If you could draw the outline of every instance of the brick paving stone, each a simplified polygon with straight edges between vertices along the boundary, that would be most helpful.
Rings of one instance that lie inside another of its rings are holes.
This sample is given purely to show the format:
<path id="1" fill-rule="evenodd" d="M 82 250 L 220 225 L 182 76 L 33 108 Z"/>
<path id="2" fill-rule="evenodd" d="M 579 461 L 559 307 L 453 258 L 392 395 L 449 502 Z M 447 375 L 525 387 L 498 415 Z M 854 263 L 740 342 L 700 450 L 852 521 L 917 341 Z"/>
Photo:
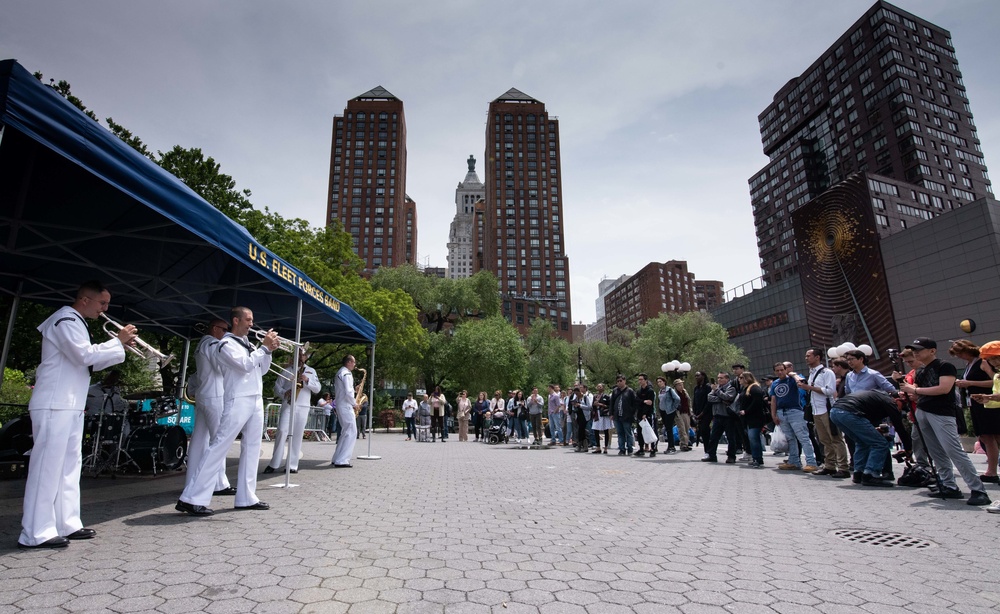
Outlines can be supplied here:
<path id="1" fill-rule="evenodd" d="M 113 484 L 108 480 L 83 481 L 83 515 L 101 537 L 54 553 L 0 548 L 1 613 L 86 611 L 231 612 L 371 614 L 709 614 L 798 614 L 982 612 L 1000 610 L 1000 592 L 982 579 L 1000 576 L 1000 563 L 982 555 L 983 536 L 994 535 L 998 518 L 962 505 L 929 501 L 914 489 L 877 492 L 812 477 L 699 463 L 696 455 L 677 455 L 654 461 L 574 454 L 563 447 L 530 452 L 480 444 L 414 445 L 394 434 L 377 433 L 371 442 L 382 460 L 357 463 L 351 473 L 324 470 L 333 446 L 307 441 L 296 490 L 268 489 L 278 478 L 260 479 L 259 494 L 273 506 L 266 515 L 230 512 L 231 501 L 215 500 L 216 516 L 201 520 L 174 513 L 172 507 L 183 485 L 183 471 L 152 478 L 120 478 Z M 889 530 L 933 541 L 936 547 L 917 551 L 869 546 L 836 539 L 831 531 L 846 528 Z M 498 492 L 495 479 L 481 479 L 483 466 L 498 466 L 531 477 L 532 491 Z M 0 481 L 0 518 L 18 519 L 23 482 Z M 698 524 L 660 526 L 637 548 L 633 526 L 646 518 L 700 518 Z M 1 524 L 0 542 L 13 544 L 19 527 Z M 801 500 L 810 502 L 809 522 L 797 520 Z M 234 473 L 238 444 L 229 453 Z M 628 502 L 608 495 L 628 491 Z"/>

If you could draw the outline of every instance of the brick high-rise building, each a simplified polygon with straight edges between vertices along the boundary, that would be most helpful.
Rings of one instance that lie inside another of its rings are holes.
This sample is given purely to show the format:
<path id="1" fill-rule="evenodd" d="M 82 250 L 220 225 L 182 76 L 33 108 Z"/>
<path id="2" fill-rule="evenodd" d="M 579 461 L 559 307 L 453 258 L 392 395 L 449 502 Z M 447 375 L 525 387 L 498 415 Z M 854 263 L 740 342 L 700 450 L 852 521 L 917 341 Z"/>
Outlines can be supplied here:
<path id="1" fill-rule="evenodd" d="M 484 187 L 475 170 L 476 159 L 470 155 L 468 159 L 468 171 L 463 182 L 459 182 L 455 195 L 456 213 L 449 230 L 447 277 L 457 279 L 469 277 L 474 273 L 473 244 L 474 218 L 474 211 L 475 203 L 484 199 Z"/>
<path id="2" fill-rule="evenodd" d="M 605 324 L 607 332 L 616 328 L 635 331 L 640 325 L 664 312 L 675 312 L 679 313 L 697 310 L 697 304 L 695 296 L 695 275 L 689 272 L 685 261 L 669 261 L 664 263 L 651 262 L 625 281 L 619 284 L 605 296 Z"/>
<path id="3" fill-rule="evenodd" d="M 783 86 L 758 118 L 764 152 L 771 162 L 749 180 L 763 278 L 769 283 L 797 273 L 797 258 L 790 213 L 856 172 L 867 173 L 880 236 L 886 236 L 993 193 L 950 33 L 885 1 L 877 2 L 801 75 Z"/>
<path id="4" fill-rule="evenodd" d="M 695 297 L 697 309 L 703 311 L 711 311 L 724 303 L 724 293 L 723 284 L 721 281 L 695 280 Z"/>
<path id="5" fill-rule="evenodd" d="M 365 263 L 365 271 L 369 274 L 381 266 L 393 266 L 416 262 L 416 205 L 406 195 L 406 127 L 402 101 L 380 86 L 349 101 L 343 114 L 334 117 L 327 224 L 338 219 L 352 237 L 354 250 Z"/>
<path id="6" fill-rule="evenodd" d="M 486 133 L 485 204 L 482 213 L 482 241 L 477 247 L 482 258 L 482 266 L 497 275 L 504 314 L 523 334 L 535 317 L 551 320 L 560 335 L 569 340 L 572 336 L 571 323 L 569 262 L 565 252 L 558 119 L 549 116 L 544 104 L 515 89 L 510 90 L 489 104 Z"/>

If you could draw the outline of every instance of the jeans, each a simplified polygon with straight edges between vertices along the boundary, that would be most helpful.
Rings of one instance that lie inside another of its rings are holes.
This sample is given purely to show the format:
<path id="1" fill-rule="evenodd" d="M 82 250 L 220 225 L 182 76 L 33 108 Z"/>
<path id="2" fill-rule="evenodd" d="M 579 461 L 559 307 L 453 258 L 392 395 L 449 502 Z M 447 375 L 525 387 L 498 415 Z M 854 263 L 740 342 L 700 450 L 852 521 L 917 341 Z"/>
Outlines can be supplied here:
<path id="1" fill-rule="evenodd" d="M 748 427 L 748 433 L 750 453 L 754 461 L 763 465 L 763 444 L 760 427 Z"/>
<path id="2" fill-rule="evenodd" d="M 552 443 L 565 443 L 565 439 L 563 431 L 563 420 L 562 414 L 558 413 L 554 414 L 549 413 L 549 423 L 548 421 Z"/>
<path id="3" fill-rule="evenodd" d="M 483 414 L 479 413 L 474 413 L 472 417 L 473 424 L 476 441 L 479 441 L 484 435 L 483 431 L 484 419 Z"/>
<path id="4" fill-rule="evenodd" d="M 415 420 L 413 416 L 405 418 L 406 432 L 407 437 L 410 438 L 415 437 L 416 432 L 415 429 Z"/>
<path id="5" fill-rule="evenodd" d="M 890 445 L 885 436 L 881 433 L 865 418 L 835 407 L 830 412 L 830 420 L 844 432 L 849 434 L 855 443 L 854 462 L 854 471 L 876 476 L 880 476 L 890 451 Z"/>
<path id="6" fill-rule="evenodd" d="M 327 417 L 326 431 L 328 435 L 332 435 L 337 432 L 338 428 L 337 418 L 335 413 L 331 411 L 331 415 Z"/>
<path id="7" fill-rule="evenodd" d="M 816 466 L 816 461 L 812 444 L 809 435 L 808 426 L 804 418 L 804 412 L 800 409 L 778 409 L 777 413 L 780 421 L 780 427 L 789 443 L 788 458 L 788 463 L 792 465 L 801 466 L 800 451 L 799 452 L 800 443 L 805 456 L 807 465 Z"/>
<path id="8" fill-rule="evenodd" d="M 634 440 L 631 421 L 625 422 L 617 416 L 614 420 L 618 443 L 619 452 L 623 452 L 632 453 L 634 445 Z"/>

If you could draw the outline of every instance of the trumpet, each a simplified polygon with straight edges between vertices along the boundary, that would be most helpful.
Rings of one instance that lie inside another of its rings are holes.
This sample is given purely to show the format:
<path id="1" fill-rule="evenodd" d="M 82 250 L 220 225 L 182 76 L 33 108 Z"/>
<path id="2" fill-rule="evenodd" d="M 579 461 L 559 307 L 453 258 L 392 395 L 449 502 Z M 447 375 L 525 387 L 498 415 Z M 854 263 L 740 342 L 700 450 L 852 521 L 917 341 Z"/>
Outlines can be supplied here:
<path id="1" fill-rule="evenodd" d="M 307 345 L 279 336 L 277 338 L 279 344 L 278 349 L 289 353 L 293 352 L 297 349 Z M 255 336 L 258 342 L 262 342 L 267 333 L 268 332 L 258 328 L 251 328 L 249 332 Z"/>
<path id="2" fill-rule="evenodd" d="M 156 359 L 161 369 L 167 366 L 174 358 L 174 354 L 166 355 L 138 337 L 133 340 L 136 345 L 125 346 L 126 350 L 130 351 L 145 360 Z M 117 338 L 119 333 L 124 327 L 124 326 L 103 313 L 101 315 L 106 321 L 102 328 L 111 338 Z M 109 325 L 115 329 L 113 330 L 109 329 Z"/>
<path id="3" fill-rule="evenodd" d="M 291 369 L 279 365 L 272 362 L 269 371 L 282 378 L 292 382 L 296 382 L 296 393 L 302 386 L 301 380 L 292 373 Z M 298 375 L 300 376 L 304 370 L 305 364 L 311 356 L 305 356 L 300 362 Z M 300 343 L 301 353 L 307 353 L 310 342 Z"/>

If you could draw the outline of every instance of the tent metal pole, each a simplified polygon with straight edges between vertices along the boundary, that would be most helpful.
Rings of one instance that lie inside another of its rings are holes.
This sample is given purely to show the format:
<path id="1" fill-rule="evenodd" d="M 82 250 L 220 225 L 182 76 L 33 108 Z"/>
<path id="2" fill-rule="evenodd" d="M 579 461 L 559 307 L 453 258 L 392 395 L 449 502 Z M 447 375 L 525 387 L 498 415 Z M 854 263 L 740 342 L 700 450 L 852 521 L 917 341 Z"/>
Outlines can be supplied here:
<path id="1" fill-rule="evenodd" d="M 186 373 L 189 362 L 190 347 L 191 343 L 190 339 L 186 338 L 185 337 L 180 376 L 178 381 L 179 383 L 176 397 L 183 398 L 186 384 Z"/>
<path id="2" fill-rule="evenodd" d="M 3 373 L 7 363 L 15 323 L 19 306 L 20 298 L 23 288 L 23 280 L 19 280 L 17 290 L 13 298 L 3 344 L 2 351 L 0 354 L 0 387 L 2 387 L 4 377 Z"/>
<path id="3" fill-rule="evenodd" d="M 301 355 L 297 346 L 293 352 L 292 366 L 291 373 L 297 378 L 291 382 L 288 421 L 288 430 L 285 434 L 285 449 L 286 453 L 285 462 L 285 479 L 283 485 L 275 485 L 287 489 L 298 485 L 290 484 L 291 458 L 291 446 L 293 426 L 298 394 L 297 387 L 297 380 L 300 366 L 299 361 Z M 297 305 L 296 326 L 294 339 L 297 344 L 301 342 L 301 336 L 303 301 L 299 298 Z"/>
<path id="4" fill-rule="evenodd" d="M 374 398 L 374 385 L 375 343 L 373 342 L 371 346 L 370 354 L 369 381 L 369 405 L 367 425 L 368 434 L 373 436 L 367 438 L 368 442 L 368 454 L 363 456 L 356 457 L 361 460 L 379 460 L 382 456 L 372 455 L 371 450 L 372 441 L 374 433 L 372 428 L 373 422 Z"/>

